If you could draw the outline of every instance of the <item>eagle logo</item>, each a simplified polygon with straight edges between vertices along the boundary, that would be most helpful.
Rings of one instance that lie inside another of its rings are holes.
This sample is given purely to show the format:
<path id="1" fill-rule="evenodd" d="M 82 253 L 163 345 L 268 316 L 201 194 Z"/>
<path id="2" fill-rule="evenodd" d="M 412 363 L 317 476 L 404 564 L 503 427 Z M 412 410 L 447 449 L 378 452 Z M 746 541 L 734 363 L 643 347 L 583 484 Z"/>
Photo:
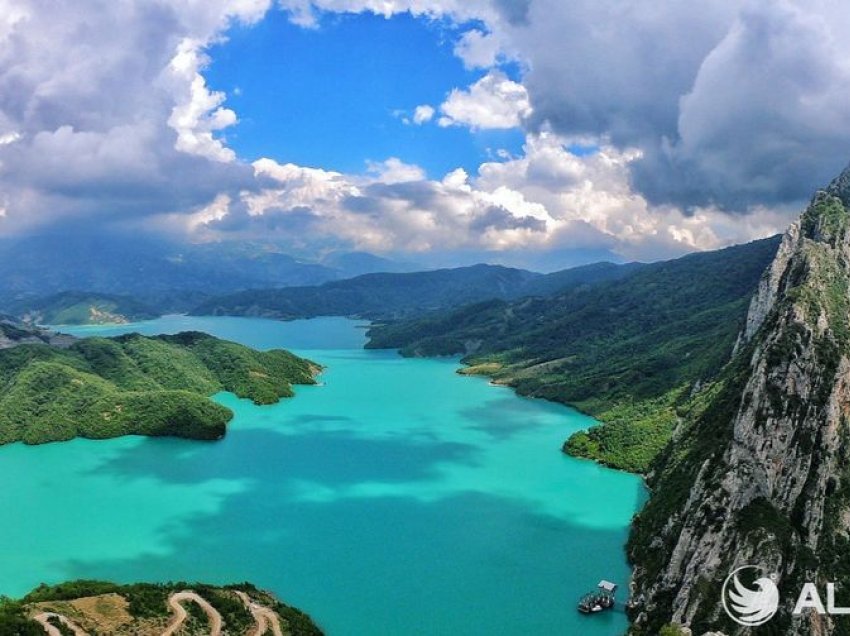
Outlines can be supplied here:
<path id="1" fill-rule="evenodd" d="M 768 621 L 776 614 L 779 604 L 779 591 L 774 581 L 775 577 L 759 576 L 764 573 L 760 567 L 747 565 L 734 570 L 724 581 L 722 592 L 722 601 L 724 609 L 731 619 L 740 625 L 747 627 L 753 627 L 761 625 Z M 739 576 L 743 571 L 754 570 L 757 577 L 752 584 L 753 590 L 741 583 Z"/>

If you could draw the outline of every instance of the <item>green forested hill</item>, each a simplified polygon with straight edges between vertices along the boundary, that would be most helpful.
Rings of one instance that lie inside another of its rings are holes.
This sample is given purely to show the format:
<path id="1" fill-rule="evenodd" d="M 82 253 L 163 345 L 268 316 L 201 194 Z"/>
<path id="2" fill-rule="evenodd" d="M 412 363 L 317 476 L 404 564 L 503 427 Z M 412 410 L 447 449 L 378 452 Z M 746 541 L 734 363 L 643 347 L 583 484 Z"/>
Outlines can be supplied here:
<path id="1" fill-rule="evenodd" d="M 292 395 L 291 384 L 312 384 L 316 366 L 284 350 L 260 352 L 198 332 L 187 332 L 171 336 L 146 337 L 134 334 L 111 338 L 86 338 L 63 349 L 43 344 L 25 344 L 0 351 L 0 444 L 21 441 L 31 444 L 70 439 L 74 437 L 107 438 L 128 434 L 169 435 L 202 439 L 216 439 L 222 437 L 232 412 L 208 399 L 211 394 L 224 390 L 260 404 L 267 404 Z"/>
<path id="2" fill-rule="evenodd" d="M 676 260 L 642 266 L 621 279 L 577 287 L 550 298 L 528 298 L 515 301 L 490 301 L 416 319 L 371 328 L 369 348 L 400 348 L 405 355 L 465 354 L 466 373 L 483 373 L 526 394 L 572 404 L 604 421 L 605 425 L 574 436 L 566 449 L 573 454 L 591 457 L 620 468 L 643 472 L 668 439 L 680 409 L 696 385 L 714 376 L 728 360 L 745 318 L 748 304 L 762 274 L 777 250 L 778 237 L 713 252 L 694 254 Z"/>

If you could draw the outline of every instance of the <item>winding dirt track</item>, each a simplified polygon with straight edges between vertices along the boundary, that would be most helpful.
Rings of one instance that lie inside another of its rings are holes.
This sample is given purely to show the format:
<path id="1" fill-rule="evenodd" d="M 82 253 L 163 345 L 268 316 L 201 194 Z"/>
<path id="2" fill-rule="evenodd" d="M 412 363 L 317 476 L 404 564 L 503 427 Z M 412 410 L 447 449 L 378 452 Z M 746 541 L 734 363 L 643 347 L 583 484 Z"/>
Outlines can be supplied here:
<path id="1" fill-rule="evenodd" d="M 88 634 L 65 617 L 56 613 L 48 612 L 43 612 L 33 617 L 34 620 L 41 624 L 45 631 L 50 636 L 63 636 L 59 629 L 49 623 L 47 619 L 56 618 L 63 624 L 74 632 L 76 636 L 88 636 Z"/>
<path id="2" fill-rule="evenodd" d="M 249 636 L 263 636 L 270 626 L 274 636 L 283 636 L 279 618 L 275 612 L 268 608 L 252 601 L 248 595 L 240 591 L 235 591 L 252 615 L 256 623 L 255 629 Z"/>
<path id="3" fill-rule="evenodd" d="M 188 618 L 188 613 L 181 603 L 192 602 L 198 604 L 207 616 L 210 626 L 209 636 L 221 636 L 222 628 L 222 618 L 218 611 L 207 601 L 195 592 L 188 590 L 171 594 L 168 599 L 168 604 L 172 611 L 172 618 L 162 636 L 172 636 L 179 631 Z M 277 613 L 269 608 L 252 601 L 246 593 L 237 590 L 236 593 L 250 612 L 256 623 L 254 630 L 249 636 L 263 636 L 270 627 L 275 636 L 284 636 Z M 42 612 L 32 618 L 41 624 L 48 636 L 63 636 L 59 630 L 48 622 L 50 618 L 56 618 L 74 632 L 75 636 L 88 636 L 88 634 L 64 616 L 51 612 Z"/>
<path id="4" fill-rule="evenodd" d="M 180 629 L 188 617 L 187 610 L 180 604 L 188 601 L 194 602 L 200 606 L 207 616 L 210 624 L 210 636 L 220 636 L 222 629 L 222 619 L 220 614 L 204 599 L 196 593 L 191 591 L 182 591 L 171 595 L 168 600 L 169 605 L 174 615 L 171 622 L 162 636 L 171 636 Z"/>

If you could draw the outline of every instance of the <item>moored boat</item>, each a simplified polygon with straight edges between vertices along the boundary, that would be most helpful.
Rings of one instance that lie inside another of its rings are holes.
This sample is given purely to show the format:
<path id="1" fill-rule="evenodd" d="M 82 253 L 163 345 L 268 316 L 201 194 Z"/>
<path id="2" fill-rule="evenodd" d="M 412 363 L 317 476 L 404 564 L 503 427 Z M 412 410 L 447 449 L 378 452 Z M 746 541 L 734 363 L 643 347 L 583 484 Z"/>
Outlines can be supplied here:
<path id="1" fill-rule="evenodd" d="M 613 608 L 615 605 L 615 593 L 617 588 L 616 584 L 602 579 L 595 590 L 581 597 L 578 604 L 578 611 L 589 614 L 596 613 Z"/>

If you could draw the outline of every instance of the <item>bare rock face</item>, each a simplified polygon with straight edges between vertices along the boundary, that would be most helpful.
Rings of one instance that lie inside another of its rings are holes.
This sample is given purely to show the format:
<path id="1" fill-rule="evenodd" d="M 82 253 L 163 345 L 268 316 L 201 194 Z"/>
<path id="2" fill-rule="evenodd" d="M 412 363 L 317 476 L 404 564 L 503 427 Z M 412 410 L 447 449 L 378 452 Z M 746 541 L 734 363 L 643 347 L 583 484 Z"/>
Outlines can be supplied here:
<path id="1" fill-rule="evenodd" d="M 783 290 L 783 275 L 787 271 L 789 262 L 797 250 L 800 238 L 799 233 L 799 223 L 795 223 L 785 233 L 773 262 L 763 276 L 756 293 L 750 303 L 743 339 L 746 342 L 750 341 L 760 328 L 775 305 L 778 296 Z"/>
<path id="2" fill-rule="evenodd" d="M 65 334 L 60 334 L 43 329 L 26 327 L 10 320 L 0 319 L 0 350 L 14 347 L 25 344 L 46 344 L 62 348 L 67 348 L 77 339 Z"/>
<path id="3" fill-rule="evenodd" d="M 708 397 L 701 411 L 664 453 L 649 481 L 655 495 L 636 519 L 628 550 L 635 565 L 634 587 L 638 603 L 633 615 L 635 634 L 655 634 L 661 625 L 670 621 L 691 627 L 696 635 L 715 629 L 733 635 L 744 631 L 724 614 L 720 600 L 722 584 L 729 572 L 742 565 L 758 565 L 776 575 L 783 605 L 771 623 L 771 634 L 812 635 L 844 633 L 835 619 L 809 614 L 793 618 L 791 611 L 803 581 L 850 581 L 850 427 L 850 211 L 850 174 L 848 170 L 826 190 L 818 193 L 799 221 L 788 230 L 750 305 L 748 319 L 735 356 L 715 385 L 704 392 Z"/>

